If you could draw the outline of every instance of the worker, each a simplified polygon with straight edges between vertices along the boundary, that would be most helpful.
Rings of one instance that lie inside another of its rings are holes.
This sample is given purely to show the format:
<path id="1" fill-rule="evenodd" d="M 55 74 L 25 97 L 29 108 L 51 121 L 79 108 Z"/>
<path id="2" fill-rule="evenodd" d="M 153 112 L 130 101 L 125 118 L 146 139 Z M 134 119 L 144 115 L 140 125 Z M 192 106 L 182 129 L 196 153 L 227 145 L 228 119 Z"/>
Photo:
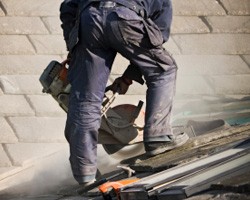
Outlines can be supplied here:
<path id="1" fill-rule="evenodd" d="M 143 142 L 147 156 L 153 156 L 175 148 L 185 143 L 189 139 L 186 133 L 173 134 L 170 122 L 173 99 L 176 85 L 176 77 L 177 67 L 175 61 L 168 51 L 163 48 L 163 43 L 167 42 L 169 38 L 172 16 L 172 0 L 64 0 L 61 5 L 60 10 L 60 16 L 65 42 L 70 53 L 70 57 L 68 75 L 68 79 L 72 87 L 70 97 L 65 130 L 65 136 L 70 146 L 70 161 L 73 174 L 77 182 L 84 187 L 91 183 L 95 178 L 97 167 L 97 152 L 98 130 L 100 126 L 101 116 L 101 107 L 108 78 L 110 74 L 115 57 L 118 53 L 130 61 L 130 64 L 121 77 L 117 78 L 112 85 L 112 91 L 119 90 L 119 94 L 125 94 L 131 84 L 135 81 L 147 84 L 145 121 Z"/>

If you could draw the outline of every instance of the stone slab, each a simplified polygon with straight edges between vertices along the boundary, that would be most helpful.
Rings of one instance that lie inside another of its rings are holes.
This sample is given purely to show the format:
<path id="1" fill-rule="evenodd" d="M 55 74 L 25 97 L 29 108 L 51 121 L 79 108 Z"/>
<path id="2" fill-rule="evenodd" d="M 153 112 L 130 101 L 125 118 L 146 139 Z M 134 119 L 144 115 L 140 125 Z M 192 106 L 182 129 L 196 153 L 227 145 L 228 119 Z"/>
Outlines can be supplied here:
<path id="1" fill-rule="evenodd" d="M 65 40 L 64 42 L 63 36 L 53 35 L 30 35 L 31 42 L 32 42 L 35 47 L 37 53 L 40 54 L 46 55 L 53 54 L 67 54 Z"/>
<path id="2" fill-rule="evenodd" d="M 26 36 L 18 35 L 0 35 L 0 46 L 1 44 L 0 54 L 4 54 L 4 55 L 8 54 L 12 55 L 23 54 L 34 54 L 35 52 L 34 48 L 33 47 Z M 13 42 L 14 41 L 16 42 Z"/>
<path id="3" fill-rule="evenodd" d="M 43 17 L 42 19 L 48 29 L 51 34 L 58 34 L 62 35 L 63 31 L 62 32 L 61 23 L 63 22 L 61 22 L 59 17 L 57 16 L 55 17 Z"/>
<path id="4" fill-rule="evenodd" d="M 170 37 L 168 41 L 167 42 L 163 44 L 163 46 L 166 50 L 170 52 L 170 54 L 174 54 L 177 55 L 181 54 L 179 47 L 177 45 L 173 39 L 173 37 Z"/>
<path id="5" fill-rule="evenodd" d="M 7 75 L 5 76 L 0 76 L 0 83 L 5 94 L 42 94 L 42 86 L 40 82 L 39 81 L 39 77 L 41 76 L 33 75 Z"/>
<path id="6" fill-rule="evenodd" d="M 250 13 L 250 5 L 249 0 L 237 0 L 239 1 L 231 0 L 221 0 L 221 1 L 228 13 L 228 14 L 233 15 L 249 15 Z"/>
<path id="7" fill-rule="evenodd" d="M 0 128 L 1 132 L 0 137 L 0 142 L 1 144 L 6 143 L 17 143 L 18 141 L 18 140 L 11 127 L 3 117 L 0 117 Z"/>
<path id="8" fill-rule="evenodd" d="M 216 94 L 235 94 L 233 95 L 240 94 L 246 94 L 244 95 L 250 94 L 250 89 L 249 85 L 250 81 L 250 75 L 235 75 L 231 76 L 230 75 L 226 76 L 214 76 L 213 75 L 212 80 L 215 90 Z"/>
<path id="9" fill-rule="evenodd" d="M 51 1 L 45 0 L 1 0 L 2 3 L 9 16 L 17 15 L 20 16 L 55 16 L 59 15 L 59 8 L 62 1 L 60 0 L 55 0 Z"/>
<path id="10" fill-rule="evenodd" d="M 226 14 L 225 11 L 216 0 L 209 0 L 211 1 L 203 0 L 187 0 L 183 1 L 177 0 L 173 0 L 173 7 L 174 15 L 185 15 L 198 16 L 217 15 L 224 15 Z"/>
<path id="11" fill-rule="evenodd" d="M 1 18 L 3 16 L 5 16 L 5 15 L 4 11 L 0 8 L 0 14 Z"/>
<path id="12" fill-rule="evenodd" d="M 182 35 L 174 35 L 173 38 L 181 50 L 182 54 L 191 55 L 195 55 L 193 54 L 200 55 L 216 55 L 233 54 L 231 55 L 238 54 L 250 54 L 250 34 L 196 34 L 190 35 L 184 34 Z"/>
<path id="13" fill-rule="evenodd" d="M 0 107 L 1 113 L 0 111 L 0 116 L 29 116 L 34 115 L 34 112 L 31 107 L 27 101 L 24 96 L 20 95 L 3 95 L 1 96 L 0 97 Z"/>
<path id="14" fill-rule="evenodd" d="M 5 16 L 7 17 L 1 17 L 0 20 L 0 34 L 19 34 L 17 35 L 24 34 L 47 34 L 49 33 L 42 21 L 39 17 L 9 17 Z"/>
<path id="15" fill-rule="evenodd" d="M 206 18 L 208 22 L 211 26 L 212 28 L 212 32 L 217 33 L 250 33 L 250 16 L 222 16 L 224 17 L 218 16 L 208 16 L 210 17 L 206 17 Z"/>
<path id="16" fill-rule="evenodd" d="M 214 93 L 214 90 L 211 84 L 211 82 L 210 77 L 204 76 L 177 76 L 176 93 L 178 95 L 198 95 L 196 94 L 203 95 L 210 95 Z"/>
<path id="17" fill-rule="evenodd" d="M 182 76 L 189 75 L 224 75 L 245 74 L 249 74 L 250 72 L 249 68 L 246 63 L 242 60 L 240 56 L 228 55 L 175 55 L 174 57 L 176 61 L 179 68 L 178 73 L 180 75 L 184 75 Z"/>
<path id="18" fill-rule="evenodd" d="M 63 149 L 68 147 L 68 144 L 64 143 L 18 143 L 16 144 L 6 144 L 6 148 L 13 162 L 13 166 L 23 166 L 30 165 L 30 164 L 55 153 Z"/>
<path id="19" fill-rule="evenodd" d="M 244 55 L 243 58 L 244 60 L 248 65 L 250 68 L 250 55 Z"/>
<path id="20" fill-rule="evenodd" d="M 115 75 L 119 75 L 123 74 L 129 64 L 129 61 L 125 58 L 123 57 L 119 54 L 118 53 L 115 59 L 112 67 L 111 74 Z"/>
<path id="21" fill-rule="evenodd" d="M 6 152 L 3 147 L 4 146 L 0 145 L 0 167 L 11 167 L 12 165 L 10 160 L 6 153 Z"/>
<path id="22" fill-rule="evenodd" d="M 183 33 L 209 33 L 210 31 L 208 27 L 205 24 L 199 17 L 191 16 L 174 16 L 173 19 L 172 27 L 171 28 L 171 32 L 172 34 Z"/>
<path id="23" fill-rule="evenodd" d="M 17 173 L 23 170 L 23 168 L 21 167 L 15 167 L 12 166 L 8 167 L 0 167 L 0 181 Z M 0 191 L 1 190 L 5 188 L 0 187 Z"/>
<path id="24" fill-rule="evenodd" d="M 46 68 L 50 61 L 55 60 L 56 60 L 61 63 L 62 59 L 60 56 L 56 55 L 0 55 L 0 74 L 3 75 L 14 75 L 18 74 L 21 75 L 28 74 L 41 75 L 41 74 L 45 68 Z"/>
<path id="25" fill-rule="evenodd" d="M 56 101 L 51 95 L 47 94 L 45 95 L 28 95 L 27 97 L 29 100 L 35 112 L 36 116 L 65 116 L 66 114 Z"/>
<path id="26" fill-rule="evenodd" d="M 9 119 L 14 129 L 19 140 L 19 142 L 24 143 L 65 143 L 66 141 L 64 135 L 64 131 L 66 119 L 66 117 L 14 117 L 9 118 Z M 23 125 L 26 124 L 25 126 Z"/>

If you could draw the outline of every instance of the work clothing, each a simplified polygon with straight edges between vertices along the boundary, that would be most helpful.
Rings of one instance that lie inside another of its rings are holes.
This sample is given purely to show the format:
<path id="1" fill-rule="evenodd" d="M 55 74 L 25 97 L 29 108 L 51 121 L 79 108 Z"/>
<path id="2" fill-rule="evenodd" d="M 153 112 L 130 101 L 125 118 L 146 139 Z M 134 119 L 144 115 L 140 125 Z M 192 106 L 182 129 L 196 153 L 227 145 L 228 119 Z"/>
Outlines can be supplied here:
<path id="1" fill-rule="evenodd" d="M 122 4 L 122 0 L 102 1 L 95 1 L 65 0 L 61 6 L 61 17 L 65 40 L 71 51 L 71 60 L 68 72 L 68 78 L 72 86 L 71 90 L 69 106 L 65 131 L 65 135 L 70 145 L 70 161 L 74 177 L 80 183 L 87 182 L 93 179 L 96 171 L 96 152 L 98 136 L 98 130 L 100 126 L 101 115 L 100 111 L 105 89 L 115 56 L 117 52 L 129 60 L 131 64 L 125 71 L 124 76 L 142 83 L 141 75 L 143 75 L 147 86 L 145 122 L 144 131 L 144 142 L 170 141 L 174 138 L 171 128 L 170 121 L 173 97 L 175 92 L 176 73 L 177 69 L 174 59 L 170 55 L 162 46 L 163 42 L 168 40 L 172 16 L 171 0 L 140 0 L 129 1 L 139 8 L 143 8 L 143 12 L 138 12 Z M 76 21 L 78 12 L 80 11 L 80 18 Z M 75 29 L 77 23 L 79 23 L 79 30 Z M 78 6 L 84 7 L 84 9 L 79 8 Z"/>

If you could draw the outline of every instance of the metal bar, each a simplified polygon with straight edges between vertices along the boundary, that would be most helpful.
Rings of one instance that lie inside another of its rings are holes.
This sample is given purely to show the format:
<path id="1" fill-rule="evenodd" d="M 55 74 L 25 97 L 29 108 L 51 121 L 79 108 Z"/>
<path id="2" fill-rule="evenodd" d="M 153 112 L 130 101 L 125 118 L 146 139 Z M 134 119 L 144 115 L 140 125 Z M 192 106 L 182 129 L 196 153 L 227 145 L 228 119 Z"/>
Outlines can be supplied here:
<path id="1" fill-rule="evenodd" d="M 250 155 L 246 153 L 246 155 L 240 157 L 236 159 L 233 159 L 220 165 L 219 163 L 216 167 L 212 167 L 194 176 L 188 178 L 173 185 L 169 188 L 164 190 L 158 190 L 158 193 L 157 198 L 160 199 L 170 199 L 174 197 L 175 197 L 176 200 L 181 199 L 180 197 L 190 197 L 190 196 L 208 189 L 210 188 L 211 184 L 216 183 L 220 180 L 224 178 L 227 178 L 232 177 L 240 173 L 243 173 L 249 170 L 250 164 Z"/>
<path id="2" fill-rule="evenodd" d="M 226 161 L 233 158 L 237 157 L 245 153 L 249 153 L 250 149 L 250 141 L 248 140 L 245 145 L 240 145 L 235 148 L 227 150 L 197 161 L 195 161 L 191 163 L 169 169 L 147 177 L 142 179 L 136 183 L 127 186 L 121 189 L 121 196 L 126 193 L 126 197 L 127 196 L 129 192 L 128 191 L 133 194 L 133 187 L 135 194 L 137 191 L 139 187 L 140 189 L 140 193 L 144 192 L 148 192 L 150 196 L 156 194 L 154 193 L 158 191 L 153 189 L 155 187 L 163 185 L 165 185 L 163 187 L 182 178 L 191 174 L 194 174 L 199 172 L 209 167 L 211 167 Z"/>

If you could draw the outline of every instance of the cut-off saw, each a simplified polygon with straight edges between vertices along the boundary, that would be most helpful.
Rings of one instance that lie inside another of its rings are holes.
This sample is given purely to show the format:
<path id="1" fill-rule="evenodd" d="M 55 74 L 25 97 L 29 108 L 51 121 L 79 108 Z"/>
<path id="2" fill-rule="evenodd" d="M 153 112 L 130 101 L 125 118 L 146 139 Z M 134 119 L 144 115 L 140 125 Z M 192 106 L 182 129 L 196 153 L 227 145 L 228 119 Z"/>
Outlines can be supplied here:
<path id="1" fill-rule="evenodd" d="M 130 104 L 124 104 L 118 105 L 113 107 L 111 106 L 115 99 L 118 95 L 118 92 L 107 95 L 108 91 L 110 90 L 110 86 L 108 86 L 105 93 L 102 104 L 101 115 L 101 125 L 99 130 L 98 143 L 102 145 L 107 153 L 111 155 L 122 157 L 132 153 L 134 155 L 143 151 L 143 145 L 139 143 L 143 142 L 144 111 L 142 109 L 144 103 L 140 100 L 137 106 Z M 68 109 L 70 91 L 71 87 L 70 83 L 67 80 L 68 64 L 67 66 L 67 60 L 61 63 L 57 61 L 51 61 L 45 69 L 41 75 L 39 80 L 43 87 L 43 92 L 51 95 L 59 104 L 62 109 L 67 113 Z M 129 145 L 131 148 L 123 148 Z"/>

